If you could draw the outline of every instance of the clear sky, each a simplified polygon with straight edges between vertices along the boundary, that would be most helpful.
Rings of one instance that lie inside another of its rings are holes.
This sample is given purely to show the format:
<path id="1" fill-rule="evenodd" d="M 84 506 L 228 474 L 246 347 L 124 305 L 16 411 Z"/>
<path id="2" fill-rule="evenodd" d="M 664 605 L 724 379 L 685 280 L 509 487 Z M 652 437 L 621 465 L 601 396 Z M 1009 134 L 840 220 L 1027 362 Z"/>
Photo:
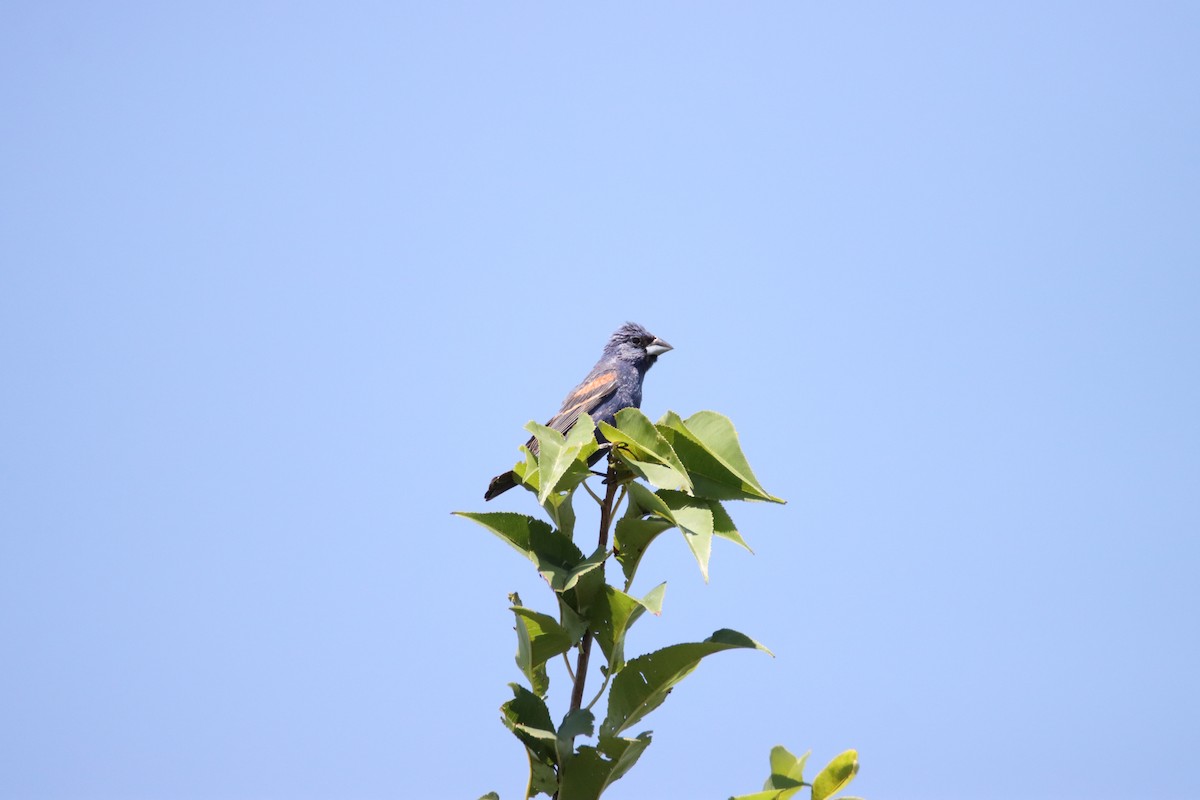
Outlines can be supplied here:
<path id="1" fill-rule="evenodd" d="M 486 481 L 516 460 L 526 420 L 549 418 L 620 322 L 637 320 L 676 346 L 647 376 L 645 412 L 717 410 L 733 418 L 763 485 L 790 503 L 731 508 L 756 554 L 718 542 L 707 586 L 677 536 L 661 542 L 642 569 L 641 590 L 668 580 L 665 614 L 634 629 L 632 654 L 736 627 L 775 651 L 715 655 L 645 721 L 656 741 L 609 797 L 719 798 L 760 788 L 772 744 L 813 751 L 816 763 L 854 746 L 863 764 L 854 792 L 870 799 L 1200 797 L 1195 758 L 1200 699 L 1200 5 L 1184 2 L 844 3 L 86 3 L 6 2 L 0 10 L 0 719 L 0 796 L 22 800 L 287 798 L 520 797 L 525 758 L 496 713 L 517 673 L 508 591 L 544 609 L 553 599 L 519 555 L 450 511 L 482 509 Z M 528 496 L 513 491 L 487 508 L 532 510 Z"/>

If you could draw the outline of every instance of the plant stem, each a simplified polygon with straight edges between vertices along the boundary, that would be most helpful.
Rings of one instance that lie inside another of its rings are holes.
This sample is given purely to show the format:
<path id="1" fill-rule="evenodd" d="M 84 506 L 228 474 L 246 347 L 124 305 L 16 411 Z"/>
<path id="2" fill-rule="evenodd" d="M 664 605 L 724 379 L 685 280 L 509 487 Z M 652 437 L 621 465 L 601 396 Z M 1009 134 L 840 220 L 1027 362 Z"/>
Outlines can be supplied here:
<path id="1" fill-rule="evenodd" d="M 611 678 L 611 672 L 605 675 L 602 685 L 596 694 L 586 707 L 589 711 L 593 707 L 603 694 Z"/>
<path id="2" fill-rule="evenodd" d="M 618 485 L 616 466 L 610 453 L 605 496 L 600 508 L 600 519 L 598 543 L 597 549 L 602 551 L 608 549 L 608 537 Z M 593 636 L 590 628 L 585 631 L 581 642 L 576 664 L 574 680 L 570 704 L 570 711 L 581 709 Z"/>

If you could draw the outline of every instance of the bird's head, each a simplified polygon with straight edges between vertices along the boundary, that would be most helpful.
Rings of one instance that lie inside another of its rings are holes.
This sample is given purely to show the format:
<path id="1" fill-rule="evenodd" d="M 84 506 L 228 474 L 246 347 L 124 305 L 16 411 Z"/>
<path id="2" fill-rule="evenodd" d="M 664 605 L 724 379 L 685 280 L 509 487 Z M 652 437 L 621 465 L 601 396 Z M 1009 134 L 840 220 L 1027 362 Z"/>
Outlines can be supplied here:
<path id="1" fill-rule="evenodd" d="M 669 343 L 653 335 L 643 327 L 635 323 L 627 322 L 615 331 L 605 348 L 606 354 L 632 364 L 644 371 L 654 364 L 658 356 L 673 349 Z"/>

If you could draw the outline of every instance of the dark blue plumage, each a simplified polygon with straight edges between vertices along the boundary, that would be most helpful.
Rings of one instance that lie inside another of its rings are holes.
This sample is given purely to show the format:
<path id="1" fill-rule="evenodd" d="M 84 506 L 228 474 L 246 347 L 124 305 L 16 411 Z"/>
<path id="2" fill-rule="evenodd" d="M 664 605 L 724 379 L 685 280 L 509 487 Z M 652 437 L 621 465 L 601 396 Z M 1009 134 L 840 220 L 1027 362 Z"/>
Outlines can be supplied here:
<path id="1" fill-rule="evenodd" d="M 629 407 L 641 407 L 643 377 L 660 355 L 672 349 L 671 345 L 651 334 L 641 326 L 631 322 L 623 325 L 615 331 L 606 344 L 600 359 L 584 379 L 564 400 L 560 411 L 545 424 L 549 427 L 566 435 L 582 413 L 588 413 L 596 423 L 603 421 L 613 425 L 617 411 Z M 516 477 L 511 471 L 492 478 L 484 498 L 489 500 L 516 485 Z M 526 446 L 537 453 L 537 441 L 531 438 Z"/>

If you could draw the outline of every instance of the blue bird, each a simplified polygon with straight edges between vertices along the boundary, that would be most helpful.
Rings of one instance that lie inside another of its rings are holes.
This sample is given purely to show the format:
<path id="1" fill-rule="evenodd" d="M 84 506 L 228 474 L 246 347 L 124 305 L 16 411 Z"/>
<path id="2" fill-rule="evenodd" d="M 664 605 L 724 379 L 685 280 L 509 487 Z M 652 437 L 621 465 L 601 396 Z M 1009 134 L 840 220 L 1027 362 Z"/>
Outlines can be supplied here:
<path id="1" fill-rule="evenodd" d="M 569 432 L 581 414 L 588 413 L 597 425 L 601 420 L 614 425 L 616 412 L 629 407 L 639 408 L 642 400 L 642 386 L 645 374 L 661 354 L 674 349 L 667 342 L 655 336 L 638 324 L 628 322 L 614 332 L 605 346 L 601 357 L 584 380 L 567 395 L 559 412 L 545 424 L 549 427 L 564 434 Z M 483 497 L 489 501 L 517 484 L 516 475 L 510 471 L 494 477 Z M 525 446 L 532 452 L 537 453 L 537 441 L 532 437 Z M 597 441 L 605 441 L 597 430 Z"/>

